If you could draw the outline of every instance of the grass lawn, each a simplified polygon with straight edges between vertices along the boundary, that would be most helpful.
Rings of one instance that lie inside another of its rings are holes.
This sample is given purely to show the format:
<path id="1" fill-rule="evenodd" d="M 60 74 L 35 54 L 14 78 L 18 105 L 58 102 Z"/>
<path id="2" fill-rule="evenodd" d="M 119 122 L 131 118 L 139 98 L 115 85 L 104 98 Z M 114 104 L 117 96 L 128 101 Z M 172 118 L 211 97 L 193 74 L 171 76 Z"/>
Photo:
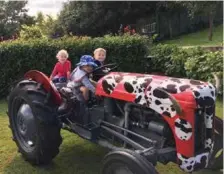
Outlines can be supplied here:
<path id="1" fill-rule="evenodd" d="M 0 173 L 9 174 L 29 174 L 33 173 L 38 174 L 59 174 L 63 173 L 72 174 L 98 174 L 101 166 L 101 161 L 103 157 L 107 152 L 105 149 L 80 138 L 74 134 L 62 130 L 63 142 L 60 148 L 60 152 L 58 156 L 53 160 L 52 164 L 46 166 L 38 167 L 30 165 L 28 162 L 24 161 L 20 154 L 17 152 L 17 148 L 15 144 L 11 138 L 11 132 L 8 127 L 8 118 L 6 115 L 7 106 L 5 101 L 0 101 Z M 171 163 L 165 166 L 160 164 L 156 167 L 160 174 L 185 174 L 174 164 Z M 224 104 L 220 101 L 217 101 L 217 115 L 221 118 L 223 115 L 222 108 Z M 194 174 L 219 174 L 223 173 L 218 171 L 213 171 L 203 170 Z"/>
<path id="2" fill-rule="evenodd" d="M 202 30 L 198 32 L 189 34 L 183 35 L 177 38 L 171 39 L 173 40 L 168 40 L 161 43 L 168 44 L 175 44 L 179 46 L 222 46 L 223 44 L 223 25 L 218 25 L 220 26 L 214 27 L 213 33 L 213 37 L 212 41 L 209 41 L 208 38 L 208 29 Z"/>

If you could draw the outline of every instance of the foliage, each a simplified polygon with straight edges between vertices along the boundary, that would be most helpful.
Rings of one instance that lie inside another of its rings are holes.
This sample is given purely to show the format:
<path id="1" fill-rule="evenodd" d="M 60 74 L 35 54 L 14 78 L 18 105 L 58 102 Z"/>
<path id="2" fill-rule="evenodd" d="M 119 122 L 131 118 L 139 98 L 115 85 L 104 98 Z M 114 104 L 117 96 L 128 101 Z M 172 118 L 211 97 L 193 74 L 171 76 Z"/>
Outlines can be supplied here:
<path id="1" fill-rule="evenodd" d="M 30 39 L 44 38 L 44 36 L 40 28 L 41 27 L 39 27 L 35 25 L 31 26 L 24 25 L 20 28 L 22 28 L 20 32 L 20 38 L 25 40 Z"/>
<path id="2" fill-rule="evenodd" d="M 44 35 L 47 37 L 53 38 L 58 37 L 64 36 L 65 33 L 63 27 L 59 24 L 58 20 L 57 20 L 50 15 L 45 15 L 41 12 L 39 12 L 38 11 L 37 16 L 35 19 L 36 23 L 35 24 L 41 31 L 43 34 Z"/>
<path id="3" fill-rule="evenodd" d="M 221 51 L 213 52 L 209 52 L 199 47 L 197 48 L 186 49 L 180 48 L 175 45 L 165 45 L 159 44 L 151 49 L 150 54 L 155 57 L 149 60 L 148 64 L 150 64 L 150 72 L 160 72 L 170 76 L 196 79 L 206 81 L 210 81 L 214 83 L 214 78 L 212 73 L 216 73 L 222 81 L 223 77 L 223 56 Z"/>
<path id="4" fill-rule="evenodd" d="M 185 64 L 185 68 L 188 76 L 192 78 L 209 81 L 215 84 L 214 76 L 211 74 L 215 73 L 218 77 L 220 80 L 221 89 L 219 92 L 219 94 L 223 94 L 223 54 L 221 51 L 211 52 L 205 52 L 200 48 L 198 48 L 193 51 L 188 59 Z"/>
<path id="5" fill-rule="evenodd" d="M 201 14 L 208 15 L 210 13 L 214 14 L 217 7 L 218 6 L 222 5 L 223 2 L 221 1 L 188 1 L 184 2 L 178 2 L 180 3 L 185 7 L 186 7 L 189 13 L 189 16 L 193 18 L 196 15 Z"/>
<path id="6" fill-rule="evenodd" d="M 206 52 L 201 49 L 202 48 L 197 48 L 196 50 L 195 48 L 186 62 L 185 64 L 185 68 L 187 71 L 188 75 L 194 78 L 199 79 L 205 80 L 211 78 L 212 72 L 214 72 L 219 73 L 223 71 L 223 59 L 222 52 L 218 51 L 214 52 Z"/>
<path id="7" fill-rule="evenodd" d="M 118 36 L 114 37 L 106 36 L 108 37 L 96 38 L 92 39 L 88 37 L 74 37 L 49 40 L 37 39 L 39 40 L 21 41 L 7 42 L 0 44 L 0 60 L 1 62 L 0 67 L 1 71 L 0 76 L 1 83 L 0 84 L 0 96 L 7 95 L 8 88 L 14 81 L 22 77 L 27 70 L 35 69 L 39 70 L 49 75 L 50 75 L 54 65 L 57 61 L 55 57 L 57 53 L 60 49 L 66 49 L 68 52 L 73 66 L 77 63 L 81 55 L 88 54 L 92 54 L 93 50 L 99 47 L 104 47 L 107 51 L 107 62 L 113 62 L 120 63 L 120 68 L 124 71 L 130 71 L 141 72 L 143 66 L 141 63 L 142 58 L 147 54 L 147 38 L 138 35 L 132 36 L 125 36 L 120 37 Z"/>
<path id="8" fill-rule="evenodd" d="M 181 77 L 186 77 L 186 73 L 184 69 L 184 63 L 188 56 L 188 53 L 181 49 L 180 49 L 175 45 L 164 45 L 160 44 L 156 46 L 154 46 L 149 53 L 155 57 L 151 59 L 150 64 L 150 71 L 153 72 L 160 72 L 170 76 Z"/>
<path id="9" fill-rule="evenodd" d="M 65 3 L 63 8 L 59 16 L 59 20 L 58 21 L 67 33 L 71 32 L 76 35 L 84 35 L 97 36 L 101 36 L 107 33 L 117 33 L 119 28 L 120 24 L 130 24 L 135 23 L 137 19 L 138 19 L 146 14 L 149 14 L 155 11 L 155 6 L 156 2 L 127 2 L 129 1 L 113 2 L 94 1 L 88 2 L 90 1 L 70 1 L 67 3 Z"/>
<path id="10" fill-rule="evenodd" d="M 27 10 L 25 8 L 26 3 L 27 5 L 27 1 L 0 1 L 0 36 L 6 36 L 8 37 L 18 32 L 19 28 L 20 28 L 21 24 L 28 23 L 32 23 L 32 19 L 27 16 L 26 14 Z"/>
<path id="11" fill-rule="evenodd" d="M 182 5 L 187 8 L 189 15 L 189 16 L 193 18 L 196 15 L 204 15 L 208 16 L 209 26 L 209 31 L 208 38 L 211 42 L 213 34 L 213 20 L 216 13 L 216 11 L 217 7 L 222 6 L 223 6 L 223 1 L 190 1 L 188 2 L 182 2 Z"/>

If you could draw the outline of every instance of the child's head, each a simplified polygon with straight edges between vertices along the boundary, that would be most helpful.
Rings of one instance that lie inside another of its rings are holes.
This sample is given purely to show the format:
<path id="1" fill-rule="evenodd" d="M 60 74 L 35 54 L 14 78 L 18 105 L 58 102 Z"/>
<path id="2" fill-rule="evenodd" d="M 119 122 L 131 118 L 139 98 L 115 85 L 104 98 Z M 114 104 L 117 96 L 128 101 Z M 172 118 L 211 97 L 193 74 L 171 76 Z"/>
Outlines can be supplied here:
<path id="1" fill-rule="evenodd" d="M 97 60 L 101 62 L 105 62 L 104 61 L 106 57 L 106 50 L 102 48 L 98 48 L 94 50 L 94 56 L 95 60 Z"/>
<path id="2" fill-rule="evenodd" d="M 92 72 L 94 67 L 97 67 L 97 64 L 94 63 L 94 58 L 92 56 L 88 55 L 85 55 L 81 57 L 80 60 L 80 62 L 76 65 L 82 68 L 81 69 L 87 72 L 88 73 Z"/>
<path id="3" fill-rule="evenodd" d="M 60 63 L 64 63 L 67 59 L 68 58 L 68 54 L 66 50 L 61 50 L 57 53 L 56 57 Z"/>

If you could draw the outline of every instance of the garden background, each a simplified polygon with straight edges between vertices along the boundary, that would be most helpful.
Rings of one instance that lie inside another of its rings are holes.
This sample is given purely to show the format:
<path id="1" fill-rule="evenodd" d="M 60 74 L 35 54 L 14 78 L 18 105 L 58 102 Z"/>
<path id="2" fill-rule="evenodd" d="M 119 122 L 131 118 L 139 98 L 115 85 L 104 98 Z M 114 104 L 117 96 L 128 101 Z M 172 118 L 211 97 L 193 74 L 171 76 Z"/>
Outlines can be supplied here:
<path id="1" fill-rule="evenodd" d="M 58 50 L 65 49 L 68 51 L 70 59 L 74 68 L 81 55 L 88 54 L 92 54 L 93 50 L 98 47 L 104 47 L 107 51 L 107 62 L 112 62 L 120 64 L 118 71 L 148 73 L 160 73 L 169 76 L 184 78 L 191 78 L 199 80 L 214 82 L 212 73 L 215 73 L 223 83 L 223 18 L 220 6 L 224 2 L 187 2 L 181 4 L 177 2 L 146 2 L 142 3 L 130 2 L 123 2 L 118 4 L 114 2 L 67 2 L 56 19 L 50 16 L 44 16 L 41 12 L 36 16 L 27 16 L 25 8 L 25 1 L 12 2 L 0 1 L 0 11 L 9 16 L 0 16 L 0 34 L 1 38 L 0 47 L 0 124 L 0 173 L 73 173 L 78 174 L 85 173 L 90 174 L 98 173 L 102 158 L 105 154 L 106 150 L 98 146 L 84 140 L 75 135 L 68 132 L 62 131 L 62 135 L 64 140 L 60 148 L 60 153 L 50 166 L 36 167 L 24 161 L 17 151 L 17 147 L 11 138 L 11 133 L 8 127 L 8 119 L 6 115 L 7 107 L 6 98 L 9 93 L 12 86 L 17 80 L 22 78 L 25 72 L 32 69 L 36 69 L 50 75 L 52 69 L 57 60 L 55 57 Z M 173 164 L 169 164 L 166 166 L 159 164 L 157 168 L 161 174 L 182 174 L 183 172 Z M 223 117 L 223 85 L 221 82 L 221 86 L 216 104 L 216 115 L 221 118 Z M 121 24 L 135 29 L 135 33 L 123 31 Z M 180 22 L 183 18 L 189 20 L 184 27 Z M 167 21 L 166 27 L 157 25 L 162 21 Z M 179 22 L 179 30 L 175 27 L 178 22 L 177 18 L 178 14 L 180 15 Z M 200 173 L 222 173 L 218 171 L 206 171 Z"/>

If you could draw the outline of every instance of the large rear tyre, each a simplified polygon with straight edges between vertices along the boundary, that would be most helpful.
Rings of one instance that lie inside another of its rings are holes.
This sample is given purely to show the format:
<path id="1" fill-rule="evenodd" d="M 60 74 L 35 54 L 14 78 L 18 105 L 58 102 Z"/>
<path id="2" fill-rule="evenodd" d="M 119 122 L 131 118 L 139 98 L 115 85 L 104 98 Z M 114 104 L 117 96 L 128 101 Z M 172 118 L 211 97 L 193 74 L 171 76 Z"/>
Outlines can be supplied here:
<path id="1" fill-rule="evenodd" d="M 117 150 L 111 152 L 106 155 L 103 161 L 103 165 L 102 174 L 158 174 L 154 166 L 142 156 L 130 150 Z"/>
<path id="2" fill-rule="evenodd" d="M 13 139 L 16 143 L 19 151 L 26 160 L 33 164 L 46 164 L 50 163 L 53 158 L 59 153 L 59 147 L 62 141 L 60 133 L 60 126 L 56 116 L 56 111 L 57 107 L 50 101 L 50 97 L 48 97 L 47 92 L 43 89 L 41 85 L 33 81 L 27 80 L 23 80 L 16 85 L 12 90 L 8 98 L 8 114 L 10 123 L 10 127 L 13 135 Z"/>

